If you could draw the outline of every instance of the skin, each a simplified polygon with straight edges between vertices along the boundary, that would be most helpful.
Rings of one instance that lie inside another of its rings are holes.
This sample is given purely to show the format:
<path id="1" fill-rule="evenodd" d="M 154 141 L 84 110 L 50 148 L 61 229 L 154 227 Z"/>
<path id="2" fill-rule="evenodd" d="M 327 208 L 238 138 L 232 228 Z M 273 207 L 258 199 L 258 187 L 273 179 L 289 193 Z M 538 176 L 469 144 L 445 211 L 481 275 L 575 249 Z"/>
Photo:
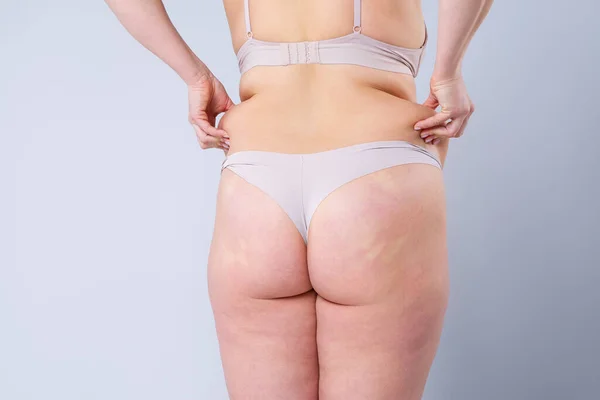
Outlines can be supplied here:
<path id="1" fill-rule="evenodd" d="M 420 400 L 439 341 L 448 299 L 448 281 L 445 200 L 442 170 L 427 164 L 408 164 L 383 169 L 344 184 L 324 199 L 311 219 L 307 247 L 291 220 L 269 196 L 228 169 L 222 171 L 217 197 L 216 215 L 207 268 L 208 284 L 228 391 L 232 400 L 275 399 L 330 400 L 387 399 Z M 417 103 L 413 76 L 351 65 L 326 65 L 312 64 L 253 68 L 240 78 L 240 104 L 234 104 L 217 78 L 184 42 L 171 23 L 160 0 L 106 0 L 123 25 L 136 39 L 168 64 L 187 83 L 189 100 L 189 118 L 202 149 L 219 148 L 227 155 L 246 150 L 308 153 L 377 140 L 405 140 L 424 147 L 445 163 L 449 139 L 461 136 L 474 109 L 461 76 L 461 62 L 470 40 L 490 9 L 490 0 L 440 0 L 436 61 L 430 81 L 430 93 L 424 104 Z M 272 41 L 299 41 L 325 39 L 349 33 L 353 26 L 351 1 L 250 0 L 250 11 L 254 38 Z M 361 32 L 389 43 L 410 48 L 420 47 L 424 39 L 423 18 L 418 1 L 364 0 Z M 225 10 L 232 36 L 232 48 L 236 53 L 246 39 L 242 0 L 224 0 Z M 224 113 L 216 127 L 216 116 Z"/>

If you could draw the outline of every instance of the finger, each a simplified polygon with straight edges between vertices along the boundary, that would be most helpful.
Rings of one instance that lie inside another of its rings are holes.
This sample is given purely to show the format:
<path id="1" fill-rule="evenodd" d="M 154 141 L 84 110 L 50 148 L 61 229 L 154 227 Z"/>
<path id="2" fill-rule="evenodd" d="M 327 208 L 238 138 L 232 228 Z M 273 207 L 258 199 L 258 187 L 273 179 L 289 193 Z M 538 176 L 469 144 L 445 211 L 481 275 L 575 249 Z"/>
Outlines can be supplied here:
<path id="1" fill-rule="evenodd" d="M 225 130 L 217 128 L 212 125 L 207 121 L 202 119 L 199 119 L 194 121 L 200 128 L 203 131 L 207 134 L 214 137 L 225 138 L 229 139 L 229 136 Z"/>
<path id="2" fill-rule="evenodd" d="M 465 130 L 471 117 L 475 110 L 475 106 L 471 101 L 470 106 L 470 110 L 466 117 L 464 122 L 456 137 L 459 137 L 463 135 Z"/>
<path id="3" fill-rule="evenodd" d="M 461 130 L 461 128 L 463 125 L 466 118 L 466 114 L 464 117 L 460 118 L 454 119 L 449 123 L 445 126 L 446 132 L 446 137 L 457 137 L 457 133 Z"/>
<path id="4" fill-rule="evenodd" d="M 417 122 L 414 126 L 414 129 L 418 131 L 442 125 L 450 118 L 449 114 L 442 112 L 440 112 L 433 116 Z"/>
<path id="5" fill-rule="evenodd" d="M 448 123 L 443 126 L 438 126 L 422 131 L 420 135 L 434 135 L 437 137 L 449 137 L 447 138 L 455 137 L 460 130 L 465 120 L 466 116 L 465 116 L 454 119 Z"/>
<path id="6" fill-rule="evenodd" d="M 229 149 L 230 145 L 230 139 L 226 132 L 220 129 L 217 131 L 225 133 L 221 136 L 213 136 L 209 135 L 205 132 L 197 125 L 193 124 L 200 143 L 203 148 L 209 148 L 214 147 L 218 148 Z"/>
<path id="7" fill-rule="evenodd" d="M 422 140 L 428 143 L 434 139 L 435 139 L 435 136 L 431 134 L 427 133 L 421 135 Z"/>
<path id="8" fill-rule="evenodd" d="M 436 127 L 433 127 L 421 132 L 420 135 L 426 137 L 432 136 L 433 137 L 449 137 L 449 135 L 445 126 L 440 126 Z"/>
<path id="9" fill-rule="evenodd" d="M 456 137 L 460 137 L 463 135 L 466 128 L 469 120 L 471 116 L 471 114 L 469 114 L 465 119 L 459 131 L 456 136 Z"/>
<path id="10" fill-rule="evenodd" d="M 221 144 L 222 148 L 227 149 L 227 151 L 230 147 L 230 140 L 228 139 L 222 138 L 221 140 Z"/>
<path id="11" fill-rule="evenodd" d="M 431 93 L 430 93 L 428 97 L 422 105 L 423 105 L 430 108 L 435 110 L 438 107 L 439 103 L 437 98 Z"/>
<path id="12" fill-rule="evenodd" d="M 222 143 L 221 138 L 219 138 L 209 135 L 205 132 L 197 125 L 193 124 L 194 129 L 196 133 L 197 139 L 199 144 L 202 149 L 206 149 L 216 147 L 222 147 Z"/>
<path id="13" fill-rule="evenodd" d="M 203 136 L 197 136 L 198 142 L 199 143 L 201 148 L 204 149 L 215 148 L 219 149 L 226 150 L 228 151 L 230 147 L 229 144 L 224 141 L 219 140 L 209 135 L 205 135 Z"/>

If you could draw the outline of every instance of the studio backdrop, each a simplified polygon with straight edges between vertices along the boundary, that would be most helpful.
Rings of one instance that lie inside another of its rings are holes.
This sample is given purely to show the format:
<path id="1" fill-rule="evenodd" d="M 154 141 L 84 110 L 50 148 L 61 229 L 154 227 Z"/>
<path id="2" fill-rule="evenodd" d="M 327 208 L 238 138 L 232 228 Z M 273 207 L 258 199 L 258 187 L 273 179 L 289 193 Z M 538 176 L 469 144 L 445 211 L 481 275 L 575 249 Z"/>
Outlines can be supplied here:
<path id="1" fill-rule="evenodd" d="M 131 38 L 102 1 L 1 0 L 0 13 L 0 399 L 7 400 L 227 400 L 206 282 L 207 255 L 211 238 L 222 151 L 200 149 L 187 118 L 186 87 L 172 70 Z M 444 173 L 447 197 L 451 292 L 441 342 L 425 391 L 424 400 L 585 400 L 600 399 L 600 174 L 598 109 L 600 48 L 600 5 L 596 1 L 554 2 L 498 0 L 471 43 L 462 70 L 476 110 L 463 137 L 451 141 Z M 237 104 L 239 74 L 221 1 L 165 1 L 166 8 L 182 36 L 222 82 Z M 425 99 L 435 54 L 437 1 L 424 0 L 423 9 L 430 32 L 430 41 L 417 82 L 419 102 Z"/>

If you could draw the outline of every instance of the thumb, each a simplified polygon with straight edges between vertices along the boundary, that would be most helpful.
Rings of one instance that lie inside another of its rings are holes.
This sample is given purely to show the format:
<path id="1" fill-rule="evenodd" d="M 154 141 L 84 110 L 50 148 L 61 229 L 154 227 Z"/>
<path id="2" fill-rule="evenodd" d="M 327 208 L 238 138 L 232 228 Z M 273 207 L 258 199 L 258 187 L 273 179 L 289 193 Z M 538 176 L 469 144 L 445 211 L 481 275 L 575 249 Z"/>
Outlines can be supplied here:
<path id="1" fill-rule="evenodd" d="M 231 98 L 228 97 L 227 102 L 225 107 L 225 111 L 227 111 L 233 107 L 235 105 L 231 99 Z"/>
<path id="2" fill-rule="evenodd" d="M 430 108 L 434 110 L 438 107 L 439 103 L 438 100 L 433 93 L 430 92 L 429 96 L 428 97 L 422 104 L 423 105 Z"/>
<path id="3" fill-rule="evenodd" d="M 190 123 L 199 125 L 200 127 L 204 122 L 208 122 L 209 118 L 208 114 L 203 110 L 195 110 L 195 112 L 190 113 Z"/>

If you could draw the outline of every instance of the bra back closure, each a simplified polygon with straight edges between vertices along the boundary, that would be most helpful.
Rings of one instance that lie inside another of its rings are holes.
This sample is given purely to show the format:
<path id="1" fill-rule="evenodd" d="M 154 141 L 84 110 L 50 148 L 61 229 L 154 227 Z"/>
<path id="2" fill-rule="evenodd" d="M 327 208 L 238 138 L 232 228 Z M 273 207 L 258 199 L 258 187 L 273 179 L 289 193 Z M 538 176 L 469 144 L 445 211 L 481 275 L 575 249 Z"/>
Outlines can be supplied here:
<path id="1" fill-rule="evenodd" d="M 299 64 L 306 64 L 319 63 L 321 62 L 319 54 L 319 41 L 304 41 L 302 42 L 280 43 L 280 52 L 282 65 Z"/>

